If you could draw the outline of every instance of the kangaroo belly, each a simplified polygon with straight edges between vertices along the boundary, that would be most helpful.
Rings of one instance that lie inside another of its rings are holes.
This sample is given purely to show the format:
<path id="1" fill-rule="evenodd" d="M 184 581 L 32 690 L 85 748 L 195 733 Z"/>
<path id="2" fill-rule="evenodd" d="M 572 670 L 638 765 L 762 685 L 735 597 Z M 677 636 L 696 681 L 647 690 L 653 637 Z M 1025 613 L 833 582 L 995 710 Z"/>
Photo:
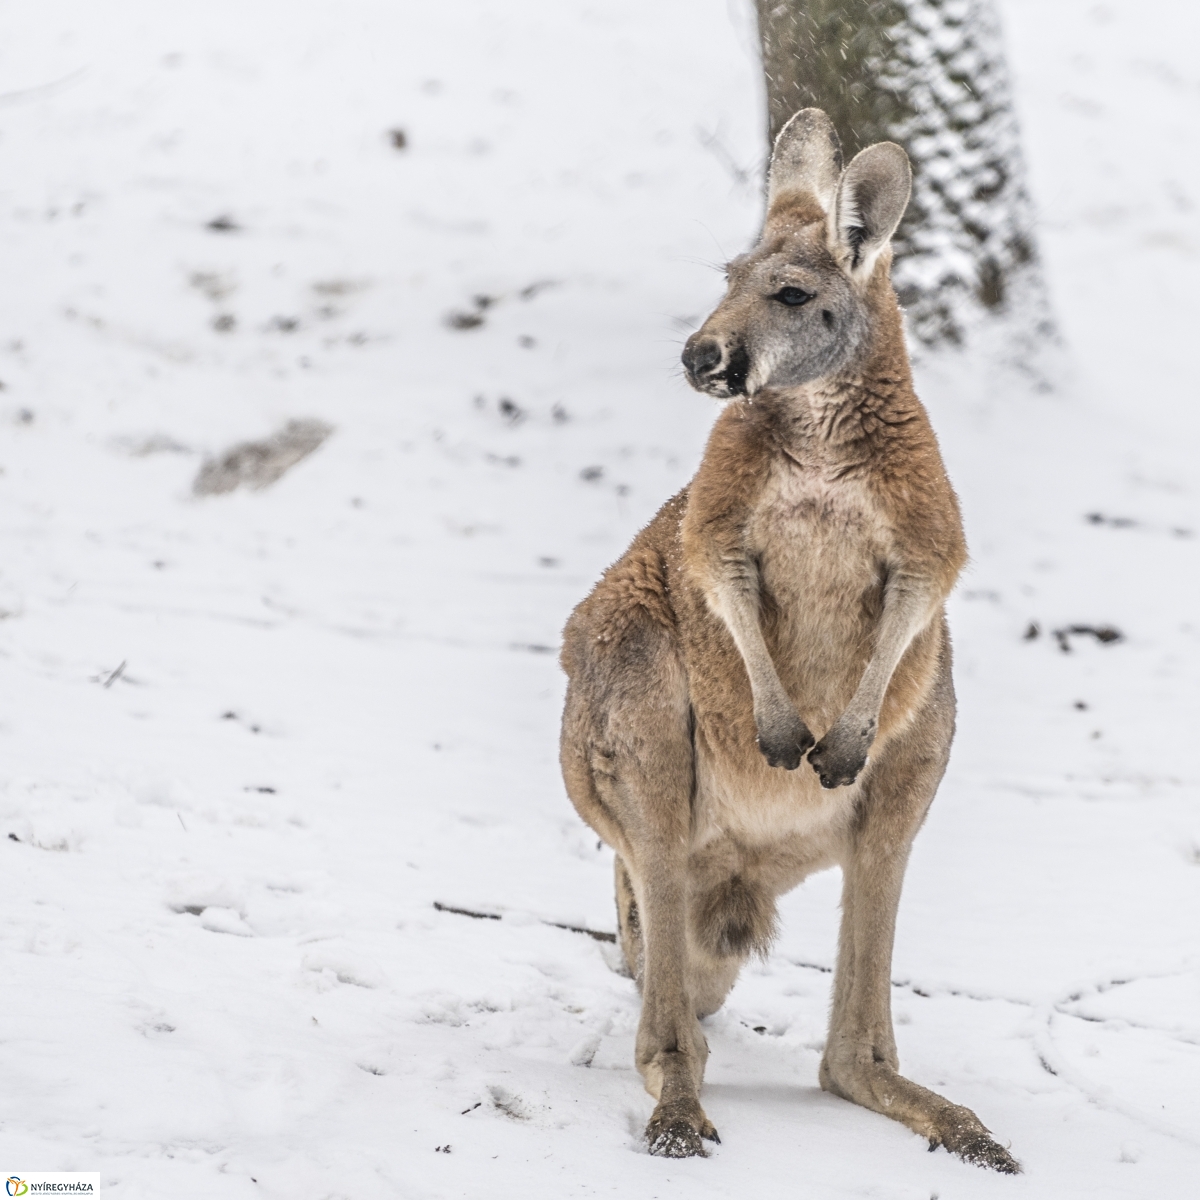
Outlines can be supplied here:
<path id="1" fill-rule="evenodd" d="M 844 834 L 855 810 L 860 785 L 832 790 L 822 789 L 815 773 L 805 762 L 794 772 L 769 767 L 753 744 L 746 756 L 735 759 L 724 753 L 711 753 L 698 737 L 692 847 L 693 868 L 721 874 L 739 874 L 762 881 L 773 895 L 791 889 L 807 875 L 838 860 Z"/>

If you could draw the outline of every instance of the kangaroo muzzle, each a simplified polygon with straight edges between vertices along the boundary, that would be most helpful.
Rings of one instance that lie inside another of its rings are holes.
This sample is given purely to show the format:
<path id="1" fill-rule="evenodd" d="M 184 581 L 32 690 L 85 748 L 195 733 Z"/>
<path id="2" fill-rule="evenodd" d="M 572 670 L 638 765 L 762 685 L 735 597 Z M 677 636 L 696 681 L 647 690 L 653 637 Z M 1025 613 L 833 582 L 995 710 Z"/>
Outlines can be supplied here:
<path id="1" fill-rule="evenodd" d="M 690 384 L 699 391 L 722 397 L 745 394 L 747 377 L 750 370 L 749 356 L 740 342 L 730 343 L 700 331 L 690 336 L 681 357 Z"/>

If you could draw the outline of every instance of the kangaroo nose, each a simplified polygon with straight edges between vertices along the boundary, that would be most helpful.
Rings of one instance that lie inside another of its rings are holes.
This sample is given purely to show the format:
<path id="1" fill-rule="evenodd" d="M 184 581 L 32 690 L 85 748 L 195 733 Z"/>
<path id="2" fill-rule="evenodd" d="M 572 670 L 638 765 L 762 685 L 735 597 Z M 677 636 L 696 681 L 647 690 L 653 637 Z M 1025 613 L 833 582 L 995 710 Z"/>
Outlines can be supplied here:
<path id="1" fill-rule="evenodd" d="M 699 378 L 719 365 L 723 357 L 723 349 L 718 341 L 709 337 L 697 339 L 693 337 L 688 342 L 681 358 L 686 369 L 692 376 Z"/>

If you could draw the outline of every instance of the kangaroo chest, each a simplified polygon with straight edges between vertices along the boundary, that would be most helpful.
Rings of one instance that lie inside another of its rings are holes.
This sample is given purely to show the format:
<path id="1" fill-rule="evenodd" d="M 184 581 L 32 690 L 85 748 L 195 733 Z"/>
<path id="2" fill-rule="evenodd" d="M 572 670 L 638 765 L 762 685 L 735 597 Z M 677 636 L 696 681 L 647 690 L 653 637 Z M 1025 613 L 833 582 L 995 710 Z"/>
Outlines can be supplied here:
<path id="1" fill-rule="evenodd" d="M 838 474 L 836 465 L 803 465 L 783 454 L 771 461 L 768 479 L 746 530 L 747 544 L 758 565 L 765 628 L 782 649 L 813 637 L 832 638 L 840 648 L 859 640 L 864 622 L 872 624 L 878 616 L 892 536 L 890 525 L 871 489 L 859 477 Z"/>

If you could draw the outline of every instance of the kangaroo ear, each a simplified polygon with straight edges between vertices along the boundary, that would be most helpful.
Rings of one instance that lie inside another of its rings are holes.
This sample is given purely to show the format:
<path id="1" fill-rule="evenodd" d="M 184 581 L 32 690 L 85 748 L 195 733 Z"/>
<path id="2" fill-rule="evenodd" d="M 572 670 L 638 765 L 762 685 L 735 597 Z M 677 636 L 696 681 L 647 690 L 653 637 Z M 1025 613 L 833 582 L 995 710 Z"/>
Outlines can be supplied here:
<path id="1" fill-rule="evenodd" d="M 852 277 L 862 280 L 869 278 L 880 255 L 887 246 L 906 209 L 911 194 L 912 172 L 908 157 L 903 149 L 894 143 L 877 143 L 860 152 L 844 171 L 838 184 L 831 220 L 831 238 L 837 256 Z"/>
<path id="2" fill-rule="evenodd" d="M 787 193 L 809 193 L 827 213 L 831 208 L 843 161 L 840 140 L 831 120 L 821 109 L 807 108 L 796 113 L 781 130 L 774 144 L 768 175 L 768 213 L 780 197 Z"/>

